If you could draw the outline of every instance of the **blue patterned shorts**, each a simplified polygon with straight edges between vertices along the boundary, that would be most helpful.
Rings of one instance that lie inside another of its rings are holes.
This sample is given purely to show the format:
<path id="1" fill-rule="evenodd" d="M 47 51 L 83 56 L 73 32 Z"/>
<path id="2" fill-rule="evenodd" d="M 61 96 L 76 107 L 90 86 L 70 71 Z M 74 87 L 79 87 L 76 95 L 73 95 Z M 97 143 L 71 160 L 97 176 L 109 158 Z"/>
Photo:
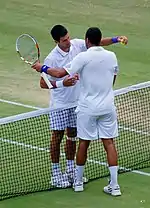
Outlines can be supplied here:
<path id="1" fill-rule="evenodd" d="M 76 108 L 77 107 L 73 107 L 73 108 L 66 109 L 55 111 L 51 111 L 50 114 L 50 129 L 53 130 L 64 130 L 69 127 L 77 128 L 76 127 L 77 117 L 75 112 Z"/>

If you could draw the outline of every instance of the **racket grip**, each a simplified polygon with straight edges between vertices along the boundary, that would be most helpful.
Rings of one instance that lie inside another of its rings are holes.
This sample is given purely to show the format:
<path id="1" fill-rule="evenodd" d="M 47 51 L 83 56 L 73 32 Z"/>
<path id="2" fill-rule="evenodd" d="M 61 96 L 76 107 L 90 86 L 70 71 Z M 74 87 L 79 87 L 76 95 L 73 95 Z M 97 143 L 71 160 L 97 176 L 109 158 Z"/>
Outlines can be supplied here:
<path id="1" fill-rule="evenodd" d="M 53 88 L 52 84 L 50 82 L 47 77 L 47 76 L 43 71 L 41 74 L 42 79 L 43 78 L 49 89 Z"/>

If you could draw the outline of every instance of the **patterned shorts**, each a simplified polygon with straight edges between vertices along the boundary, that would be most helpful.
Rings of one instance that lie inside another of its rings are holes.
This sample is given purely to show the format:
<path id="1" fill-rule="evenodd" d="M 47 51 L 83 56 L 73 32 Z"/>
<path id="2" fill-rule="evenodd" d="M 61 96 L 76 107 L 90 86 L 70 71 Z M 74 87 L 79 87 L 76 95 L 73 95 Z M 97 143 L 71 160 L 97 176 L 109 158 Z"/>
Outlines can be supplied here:
<path id="1" fill-rule="evenodd" d="M 50 112 L 50 129 L 53 130 L 64 130 L 69 127 L 73 127 L 76 128 L 77 117 L 75 111 L 76 107 L 71 108 L 62 110 L 54 111 Z"/>

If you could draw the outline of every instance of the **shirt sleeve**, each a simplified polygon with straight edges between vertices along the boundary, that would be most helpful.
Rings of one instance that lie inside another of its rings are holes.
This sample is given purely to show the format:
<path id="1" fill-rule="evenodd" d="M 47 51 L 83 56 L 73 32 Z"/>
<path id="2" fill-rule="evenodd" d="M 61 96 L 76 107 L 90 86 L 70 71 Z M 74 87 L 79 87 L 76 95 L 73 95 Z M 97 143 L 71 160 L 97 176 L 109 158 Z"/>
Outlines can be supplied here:
<path id="1" fill-rule="evenodd" d="M 55 63 L 55 59 L 52 57 L 47 57 L 46 59 L 45 57 L 44 64 L 45 65 L 49 67 L 53 68 L 57 67 L 55 66 L 56 64 Z"/>
<path id="2" fill-rule="evenodd" d="M 87 48 L 85 44 L 85 40 L 81 39 L 74 39 L 76 43 L 80 49 L 81 52 L 83 52 L 87 51 Z"/>
<path id="3" fill-rule="evenodd" d="M 85 64 L 84 55 L 85 54 L 81 53 L 79 54 L 74 58 L 72 62 L 63 67 L 68 73 L 68 74 L 73 75 L 76 73 L 80 73 L 82 69 L 83 69 Z"/>

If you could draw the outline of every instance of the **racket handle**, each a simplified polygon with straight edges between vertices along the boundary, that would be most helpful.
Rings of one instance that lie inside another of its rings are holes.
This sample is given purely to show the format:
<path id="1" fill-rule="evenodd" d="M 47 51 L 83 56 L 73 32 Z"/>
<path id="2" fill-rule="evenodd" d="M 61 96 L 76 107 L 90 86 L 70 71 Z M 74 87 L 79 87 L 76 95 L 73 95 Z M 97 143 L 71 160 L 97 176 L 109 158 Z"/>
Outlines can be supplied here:
<path id="1" fill-rule="evenodd" d="M 53 88 L 52 84 L 50 82 L 47 77 L 47 76 L 43 71 L 41 74 L 42 79 L 43 78 L 49 89 Z"/>

